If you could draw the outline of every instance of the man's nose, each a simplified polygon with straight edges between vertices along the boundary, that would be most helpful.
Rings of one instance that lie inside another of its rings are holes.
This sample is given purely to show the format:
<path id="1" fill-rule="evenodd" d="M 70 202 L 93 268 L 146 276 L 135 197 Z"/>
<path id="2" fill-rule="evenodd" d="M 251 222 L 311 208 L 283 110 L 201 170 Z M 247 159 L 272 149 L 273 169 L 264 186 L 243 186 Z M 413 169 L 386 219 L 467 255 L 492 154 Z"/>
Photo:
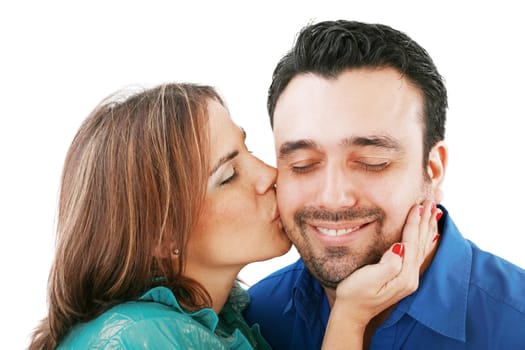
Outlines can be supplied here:
<path id="1" fill-rule="evenodd" d="M 323 171 L 318 193 L 318 204 L 322 207 L 333 210 L 343 207 L 352 207 L 357 203 L 356 190 L 353 183 L 350 169 L 341 164 L 334 164 L 326 167 Z"/>

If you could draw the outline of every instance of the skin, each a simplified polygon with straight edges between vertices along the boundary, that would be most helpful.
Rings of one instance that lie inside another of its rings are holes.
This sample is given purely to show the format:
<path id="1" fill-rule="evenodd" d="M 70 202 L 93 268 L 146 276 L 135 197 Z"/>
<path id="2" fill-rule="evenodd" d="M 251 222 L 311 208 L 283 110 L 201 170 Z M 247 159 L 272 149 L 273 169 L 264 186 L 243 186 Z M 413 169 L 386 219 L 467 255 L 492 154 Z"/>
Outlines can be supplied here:
<path id="1" fill-rule="evenodd" d="M 282 230 L 277 207 L 275 190 L 276 170 L 252 155 L 245 146 L 245 135 L 242 129 L 233 123 L 226 109 L 220 104 L 211 100 L 208 107 L 209 113 L 210 143 L 212 172 L 209 178 L 206 197 L 202 214 L 195 230 L 191 235 L 187 248 L 187 258 L 186 275 L 197 280 L 206 288 L 213 300 L 213 309 L 218 313 L 222 308 L 229 294 L 233 282 L 242 268 L 249 263 L 268 259 L 285 254 L 291 248 L 291 243 Z"/>
<path id="2" fill-rule="evenodd" d="M 436 143 L 430 152 L 428 164 L 423 165 L 422 119 L 423 101 L 420 91 L 398 72 L 392 68 L 372 69 L 363 68 L 345 71 L 332 80 L 312 74 L 304 74 L 294 77 L 277 101 L 274 116 L 274 136 L 279 176 L 277 182 L 277 197 L 283 223 L 288 236 L 297 248 L 309 269 L 325 288 L 331 305 L 335 299 L 335 289 L 340 281 L 362 266 L 378 262 L 383 254 L 394 243 L 400 241 L 410 208 L 426 199 L 441 201 L 441 186 L 446 168 L 447 150 L 443 142 Z"/>

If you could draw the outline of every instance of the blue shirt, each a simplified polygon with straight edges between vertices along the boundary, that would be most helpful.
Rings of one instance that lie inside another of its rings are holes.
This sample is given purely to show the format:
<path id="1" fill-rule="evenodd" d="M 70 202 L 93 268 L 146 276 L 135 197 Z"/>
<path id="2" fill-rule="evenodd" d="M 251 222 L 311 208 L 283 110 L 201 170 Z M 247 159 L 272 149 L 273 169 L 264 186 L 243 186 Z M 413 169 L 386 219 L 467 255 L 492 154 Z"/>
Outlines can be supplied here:
<path id="1" fill-rule="evenodd" d="M 371 340 L 370 349 L 508 349 L 525 349 L 525 270 L 518 267 L 492 254 L 483 251 L 462 236 L 445 209 L 441 207 L 444 213 L 440 221 L 441 242 L 432 263 L 421 277 L 418 290 L 400 301 L 384 323 L 375 330 Z M 320 349 L 330 310 L 325 292 L 321 286 L 305 267 L 300 258 L 297 262 L 270 275 L 250 288 L 251 303 L 245 314 L 249 324 L 256 323 L 260 325 L 262 334 L 274 349 Z"/>

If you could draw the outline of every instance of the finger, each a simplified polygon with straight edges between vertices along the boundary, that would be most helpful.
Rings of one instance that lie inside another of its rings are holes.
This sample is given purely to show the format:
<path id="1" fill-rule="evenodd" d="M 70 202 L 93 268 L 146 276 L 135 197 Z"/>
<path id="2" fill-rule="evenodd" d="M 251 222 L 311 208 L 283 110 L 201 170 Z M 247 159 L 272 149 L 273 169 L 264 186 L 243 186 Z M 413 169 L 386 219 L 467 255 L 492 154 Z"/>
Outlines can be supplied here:
<path id="1" fill-rule="evenodd" d="M 440 236 L 439 232 L 438 225 L 439 220 L 443 213 L 441 209 L 437 208 L 435 208 L 435 209 L 432 216 L 431 217 L 429 225 L 429 231 L 431 239 L 428 239 L 425 251 L 425 255 L 424 258 L 426 258 L 432 251 L 437 244 Z"/>
<path id="2" fill-rule="evenodd" d="M 424 260 L 425 257 L 430 250 L 429 245 L 432 241 L 435 234 L 435 216 L 436 205 L 434 201 L 427 200 L 423 202 L 423 208 L 421 218 L 419 225 L 419 234 L 417 244 L 418 247 L 417 252 L 417 261 L 421 264 Z"/>
<path id="3" fill-rule="evenodd" d="M 432 214 L 432 208 L 436 206 L 432 201 L 426 200 L 422 204 L 414 206 L 409 213 L 403 232 L 403 236 L 402 241 L 405 246 L 405 252 L 402 270 L 398 278 L 399 283 L 404 283 L 407 289 L 412 291 L 417 288 L 419 281 L 419 275 L 420 269 L 426 255 L 427 249 L 427 243 L 432 240 L 429 227 Z"/>
<path id="4" fill-rule="evenodd" d="M 420 226 L 420 244 L 423 249 L 421 250 L 419 259 L 422 263 L 432 251 L 436 244 L 439 237 L 438 228 L 438 222 L 439 218 L 442 214 L 442 210 L 437 207 L 434 201 L 424 203 L 425 207 L 425 214 L 428 213 L 428 208 L 430 209 L 430 215 L 423 215 L 421 219 Z M 430 207 L 427 207 L 427 203 L 430 203 Z"/>
<path id="5" fill-rule="evenodd" d="M 419 231 L 419 225 L 423 215 L 424 215 L 424 204 L 413 205 L 408 214 L 405 224 L 403 228 L 402 236 L 402 240 L 401 240 L 404 244 L 409 243 L 411 244 L 418 241 Z"/>
<path id="6" fill-rule="evenodd" d="M 403 258 L 405 250 L 404 243 L 396 243 L 383 255 L 379 265 L 381 265 L 384 270 L 385 282 L 379 292 L 383 298 L 390 300 L 392 304 L 411 293 L 416 289 L 417 285 L 414 285 L 414 280 L 407 275 L 401 274 L 403 267 Z M 386 274 L 390 272 L 390 276 Z M 396 275 L 393 275 L 396 271 Z M 386 279 L 387 275 L 389 279 Z"/>
<path id="7" fill-rule="evenodd" d="M 400 274 L 401 279 L 410 285 L 413 284 L 413 279 L 418 275 L 420 263 L 421 249 L 420 230 L 425 227 L 420 225 L 421 221 L 426 219 L 428 222 L 428 214 L 425 213 L 425 202 L 421 205 L 414 205 L 409 212 L 403 231 L 402 242 L 405 249 L 402 270 Z"/>
<path id="8" fill-rule="evenodd" d="M 404 243 L 394 243 L 383 255 L 380 261 L 377 265 L 378 269 L 377 273 L 377 277 L 383 281 L 382 286 L 383 287 L 396 278 L 400 274 L 403 265 L 404 247 Z"/>

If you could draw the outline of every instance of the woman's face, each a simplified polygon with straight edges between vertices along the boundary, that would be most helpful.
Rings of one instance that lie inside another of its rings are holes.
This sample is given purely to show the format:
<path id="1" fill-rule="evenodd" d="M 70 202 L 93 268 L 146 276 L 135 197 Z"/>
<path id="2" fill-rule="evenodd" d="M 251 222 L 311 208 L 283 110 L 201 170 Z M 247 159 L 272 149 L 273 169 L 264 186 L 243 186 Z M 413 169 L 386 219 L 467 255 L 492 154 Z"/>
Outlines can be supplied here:
<path id="1" fill-rule="evenodd" d="M 206 273 L 216 273 L 221 269 L 234 267 L 239 270 L 248 263 L 264 260 L 282 255 L 290 249 L 291 243 L 282 231 L 276 201 L 274 186 L 277 171 L 252 155 L 245 146 L 245 135 L 242 129 L 233 123 L 226 109 L 217 101 L 210 101 L 208 106 L 210 135 L 210 159 L 211 173 L 208 180 L 207 191 L 203 210 L 195 230 L 190 236 L 187 248 L 186 275 L 196 278 L 206 278 Z"/>

